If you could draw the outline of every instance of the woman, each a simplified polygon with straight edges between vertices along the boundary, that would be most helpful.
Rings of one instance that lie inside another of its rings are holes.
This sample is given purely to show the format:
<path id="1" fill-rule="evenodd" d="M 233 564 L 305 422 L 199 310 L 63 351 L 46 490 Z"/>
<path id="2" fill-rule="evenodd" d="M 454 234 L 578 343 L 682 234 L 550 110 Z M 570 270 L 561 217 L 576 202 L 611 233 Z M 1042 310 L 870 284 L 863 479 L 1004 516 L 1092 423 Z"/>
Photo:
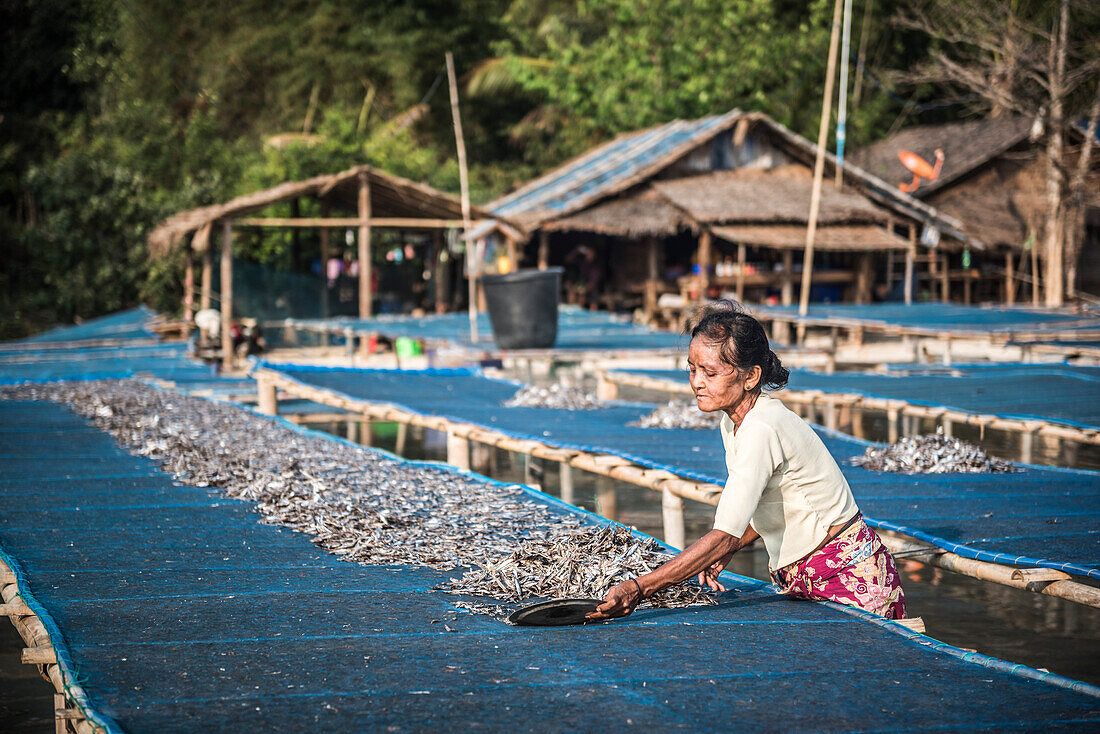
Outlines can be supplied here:
<path id="1" fill-rule="evenodd" d="M 767 549 L 772 577 L 783 593 L 798 599 L 828 599 L 893 619 L 905 618 L 905 601 L 894 562 L 876 534 L 864 522 L 841 470 L 813 429 L 778 400 L 762 393 L 762 388 L 779 389 L 785 385 L 789 374 L 769 347 L 762 325 L 730 301 L 718 301 L 705 308 L 691 332 L 688 361 L 690 381 L 700 411 L 722 411 L 721 431 L 729 475 L 715 514 L 714 529 L 657 570 L 614 586 L 589 619 L 597 620 L 626 616 L 646 597 L 698 574 L 699 582 L 717 591 L 726 591 L 717 579 L 735 552 L 760 537 Z"/>

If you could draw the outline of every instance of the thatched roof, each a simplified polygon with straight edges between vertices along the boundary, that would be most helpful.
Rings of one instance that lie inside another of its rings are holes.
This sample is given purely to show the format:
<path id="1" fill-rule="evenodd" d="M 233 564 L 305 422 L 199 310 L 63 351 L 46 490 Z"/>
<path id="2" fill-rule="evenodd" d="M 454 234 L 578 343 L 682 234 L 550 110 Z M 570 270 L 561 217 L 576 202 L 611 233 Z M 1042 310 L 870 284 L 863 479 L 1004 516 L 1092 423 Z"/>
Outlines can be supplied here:
<path id="1" fill-rule="evenodd" d="M 686 214 L 653 189 L 646 187 L 639 192 L 606 201 L 567 217 L 549 222 L 542 228 L 551 231 L 582 231 L 600 234 L 626 237 L 665 236 L 672 235 L 683 229 L 694 229 L 695 225 Z"/>
<path id="2" fill-rule="evenodd" d="M 722 134 L 732 133 L 735 141 L 762 131 L 770 142 L 792 158 L 812 168 L 817 148 L 812 143 L 762 114 L 732 110 L 726 113 L 690 121 L 677 120 L 651 128 L 622 135 L 549 172 L 507 195 L 490 202 L 486 207 L 529 231 L 568 217 L 572 223 L 579 212 L 606 202 L 659 177 Z M 935 227 L 949 237 L 979 249 L 983 245 L 962 231 L 959 221 L 898 190 L 897 184 L 890 184 L 854 165 L 845 165 L 844 183 L 901 218 Z M 834 155 L 826 153 L 826 174 L 831 177 L 835 167 Z"/>
<path id="3" fill-rule="evenodd" d="M 922 180 L 914 196 L 922 198 L 949 185 L 999 155 L 1028 139 L 1033 123 L 1030 119 L 1018 116 L 1004 117 L 908 128 L 851 153 L 852 162 L 876 176 L 895 185 L 912 180 L 912 174 L 901 162 L 897 155 L 900 150 L 907 150 L 920 156 L 930 163 L 935 163 L 935 149 L 944 151 L 944 163 L 936 181 Z"/>
<path id="4" fill-rule="evenodd" d="M 848 251 L 852 252 L 894 250 L 901 251 L 908 249 L 909 243 L 904 239 L 879 226 L 867 224 L 843 224 L 819 227 L 815 233 L 815 249 L 826 251 Z M 807 227 L 803 225 L 779 224 L 741 224 L 735 225 L 715 226 L 711 228 L 715 235 L 730 242 L 781 249 L 804 250 Z"/>
<path id="5" fill-rule="evenodd" d="M 163 256 L 186 236 L 218 220 L 241 217 L 254 213 L 274 204 L 308 196 L 318 198 L 335 208 L 355 212 L 358 206 L 359 174 L 366 173 L 370 183 L 371 214 L 375 217 L 461 219 L 461 204 L 458 198 L 419 183 L 364 165 L 338 173 L 317 176 L 303 181 L 283 183 L 269 189 L 241 196 L 227 202 L 177 213 L 158 225 L 148 238 L 150 253 L 155 257 Z M 490 217 L 488 213 L 477 207 L 471 209 L 471 215 L 478 219 Z"/>
<path id="6" fill-rule="evenodd" d="M 797 166 L 769 170 L 750 170 L 720 171 L 697 176 L 652 182 L 653 188 L 674 205 L 684 210 L 697 222 L 711 224 L 739 222 L 750 223 L 807 223 L 813 182 L 809 176 L 788 170 Z M 831 180 L 822 185 L 819 224 L 886 222 L 888 214 L 872 204 L 866 198 L 853 190 L 837 191 Z"/>

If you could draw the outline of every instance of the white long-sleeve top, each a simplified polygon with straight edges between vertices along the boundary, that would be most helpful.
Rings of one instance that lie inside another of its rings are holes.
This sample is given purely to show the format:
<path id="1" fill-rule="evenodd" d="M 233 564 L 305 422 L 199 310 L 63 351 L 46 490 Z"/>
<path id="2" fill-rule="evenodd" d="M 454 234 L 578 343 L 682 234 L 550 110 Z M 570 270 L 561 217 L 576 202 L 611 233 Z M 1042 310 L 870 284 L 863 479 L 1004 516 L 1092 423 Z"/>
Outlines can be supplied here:
<path id="1" fill-rule="evenodd" d="M 762 394 L 736 430 L 728 414 L 722 417 L 721 432 L 729 475 L 715 514 L 714 528 L 741 538 L 750 523 L 762 539 L 769 554 L 769 566 L 774 571 L 802 558 L 814 550 L 826 537 L 830 527 L 850 520 L 858 511 L 852 492 L 838 465 L 813 429 L 779 400 Z"/>

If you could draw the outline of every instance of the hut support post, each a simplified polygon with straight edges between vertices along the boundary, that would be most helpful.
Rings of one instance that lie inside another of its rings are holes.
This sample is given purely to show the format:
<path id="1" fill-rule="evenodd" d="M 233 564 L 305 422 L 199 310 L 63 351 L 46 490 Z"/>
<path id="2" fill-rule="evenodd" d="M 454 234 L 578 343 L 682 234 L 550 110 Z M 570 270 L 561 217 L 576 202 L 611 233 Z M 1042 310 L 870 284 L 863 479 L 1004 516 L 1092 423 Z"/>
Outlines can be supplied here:
<path id="1" fill-rule="evenodd" d="M 272 380 L 265 374 L 261 373 L 257 377 L 258 407 L 259 412 L 266 415 L 278 415 L 277 400 L 277 391 L 276 386 Z"/>
<path id="2" fill-rule="evenodd" d="M 519 268 L 519 260 L 517 244 L 516 240 L 509 235 L 506 239 L 506 250 L 510 268 L 514 271 Z"/>
<path id="3" fill-rule="evenodd" d="M 433 245 L 432 272 L 434 296 L 434 309 L 437 314 L 445 313 L 447 309 L 448 286 L 445 278 L 446 272 L 442 257 L 445 245 L 442 231 L 437 230 L 433 232 Z"/>
<path id="4" fill-rule="evenodd" d="M 699 291 L 698 296 L 698 300 L 706 300 L 709 283 L 709 270 L 711 259 L 711 235 L 709 231 L 703 230 L 698 237 L 697 260 L 699 271 L 697 282 Z"/>
<path id="5" fill-rule="evenodd" d="M 549 235 L 547 231 L 539 231 L 538 260 L 537 269 L 544 270 L 548 268 L 549 248 Z"/>
<path id="6" fill-rule="evenodd" d="M 567 462 L 560 463 L 560 472 L 559 476 L 560 486 L 560 499 L 569 504 L 574 504 L 574 488 L 573 467 Z"/>
<path id="7" fill-rule="evenodd" d="M 906 305 L 911 305 L 913 301 L 913 279 L 915 263 L 917 237 L 915 224 L 911 224 L 909 228 L 909 246 L 906 252 L 905 263 L 905 278 L 903 286 L 904 292 L 904 301 Z"/>
<path id="8" fill-rule="evenodd" d="M 461 436 L 457 435 L 452 431 L 447 431 L 447 463 L 459 469 L 468 471 L 470 468 L 470 458 L 469 443 L 467 439 Z"/>
<path id="9" fill-rule="evenodd" d="M 738 267 L 735 287 L 736 299 L 739 303 L 744 301 L 744 286 L 747 249 L 745 243 L 738 243 Z"/>
<path id="10" fill-rule="evenodd" d="M 888 422 L 888 443 L 892 444 L 897 442 L 899 437 L 898 432 L 899 415 L 900 413 L 899 409 L 895 407 L 896 408 L 889 408 L 887 412 Z"/>
<path id="11" fill-rule="evenodd" d="M 200 310 L 210 309 L 212 301 L 212 255 L 210 243 L 208 235 L 201 253 L 201 279 Z"/>
<path id="12" fill-rule="evenodd" d="M 185 268 L 183 289 L 184 289 L 183 299 L 182 303 L 183 307 L 183 317 L 184 321 L 191 322 L 193 318 L 194 273 L 193 255 L 191 247 L 189 245 L 185 250 Z"/>
<path id="13" fill-rule="evenodd" d="M 321 269 L 321 313 L 326 319 L 330 314 L 328 271 L 328 263 L 331 258 L 330 241 L 331 230 L 325 226 L 319 229 Z M 328 218 L 328 204 L 321 203 L 321 218 Z M 329 342 L 328 333 L 322 332 L 321 339 L 323 345 L 327 346 Z"/>
<path id="14" fill-rule="evenodd" d="M 358 178 L 359 183 L 358 206 L 359 225 L 358 230 L 359 293 L 359 318 L 370 318 L 372 314 L 372 272 L 370 246 L 371 228 L 369 221 L 371 216 L 370 189 L 369 175 L 365 172 L 360 172 Z"/>
<path id="15" fill-rule="evenodd" d="M 781 304 L 787 307 L 793 303 L 793 251 L 789 249 L 783 249 L 782 257 Z M 784 344 L 790 342 L 790 324 L 786 321 L 774 321 L 772 327 L 772 337 L 775 342 Z"/>
<path id="16" fill-rule="evenodd" d="M 942 258 L 940 274 L 941 284 L 941 300 L 945 303 L 949 302 L 950 298 L 950 284 L 948 267 L 949 263 L 947 255 L 943 255 Z"/>
<path id="17" fill-rule="evenodd" d="M 685 544 L 684 502 L 682 498 L 676 495 L 669 489 L 665 488 L 662 493 L 663 533 L 665 543 L 677 549 L 683 549 Z"/>
<path id="18" fill-rule="evenodd" d="M 805 245 L 799 309 L 799 315 L 803 317 L 807 315 L 812 277 L 814 246 L 823 180 L 826 148 L 831 111 L 838 46 L 841 15 L 841 0 L 835 0 L 824 94 L 823 109 L 820 122 L 810 207 Z M 799 323 L 799 342 L 801 342 L 805 332 L 804 324 Z"/>
<path id="19" fill-rule="evenodd" d="M 1014 270 L 1014 259 L 1011 249 L 1005 254 L 1005 303 L 1012 306 L 1015 302 L 1016 288 Z"/>
<path id="20" fill-rule="evenodd" d="M 873 273 L 873 255 L 869 252 L 859 254 L 859 261 L 857 273 L 856 301 L 859 305 L 871 302 L 871 296 Z"/>
<path id="21" fill-rule="evenodd" d="M 231 221 L 227 220 L 223 224 L 223 231 L 221 261 L 221 330 L 222 366 L 225 371 L 232 370 L 234 363 L 234 357 L 231 330 L 233 304 L 232 279 L 233 275 L 232 258 L 232 250 L 233 226 Z"/>

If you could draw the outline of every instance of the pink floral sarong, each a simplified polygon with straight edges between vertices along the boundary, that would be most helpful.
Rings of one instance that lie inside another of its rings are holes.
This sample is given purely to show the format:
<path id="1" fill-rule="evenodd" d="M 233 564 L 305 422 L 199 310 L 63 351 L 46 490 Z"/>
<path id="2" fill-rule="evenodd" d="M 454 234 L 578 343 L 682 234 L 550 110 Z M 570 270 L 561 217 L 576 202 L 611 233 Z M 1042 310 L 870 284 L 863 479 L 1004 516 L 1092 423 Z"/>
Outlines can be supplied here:
<path id="1" fill-rule="evenodd" d="M 772 577 L 782 593 L 800 599 L 830 600 L 845 605 L 857 607 L 889 619 L 902 619 L 906 617 L 905 598 L 893 559 L 876 533 L 859 517 L 854 523 L 820 549 L 800 561 L 788 565 L 772 573 Z"/>

